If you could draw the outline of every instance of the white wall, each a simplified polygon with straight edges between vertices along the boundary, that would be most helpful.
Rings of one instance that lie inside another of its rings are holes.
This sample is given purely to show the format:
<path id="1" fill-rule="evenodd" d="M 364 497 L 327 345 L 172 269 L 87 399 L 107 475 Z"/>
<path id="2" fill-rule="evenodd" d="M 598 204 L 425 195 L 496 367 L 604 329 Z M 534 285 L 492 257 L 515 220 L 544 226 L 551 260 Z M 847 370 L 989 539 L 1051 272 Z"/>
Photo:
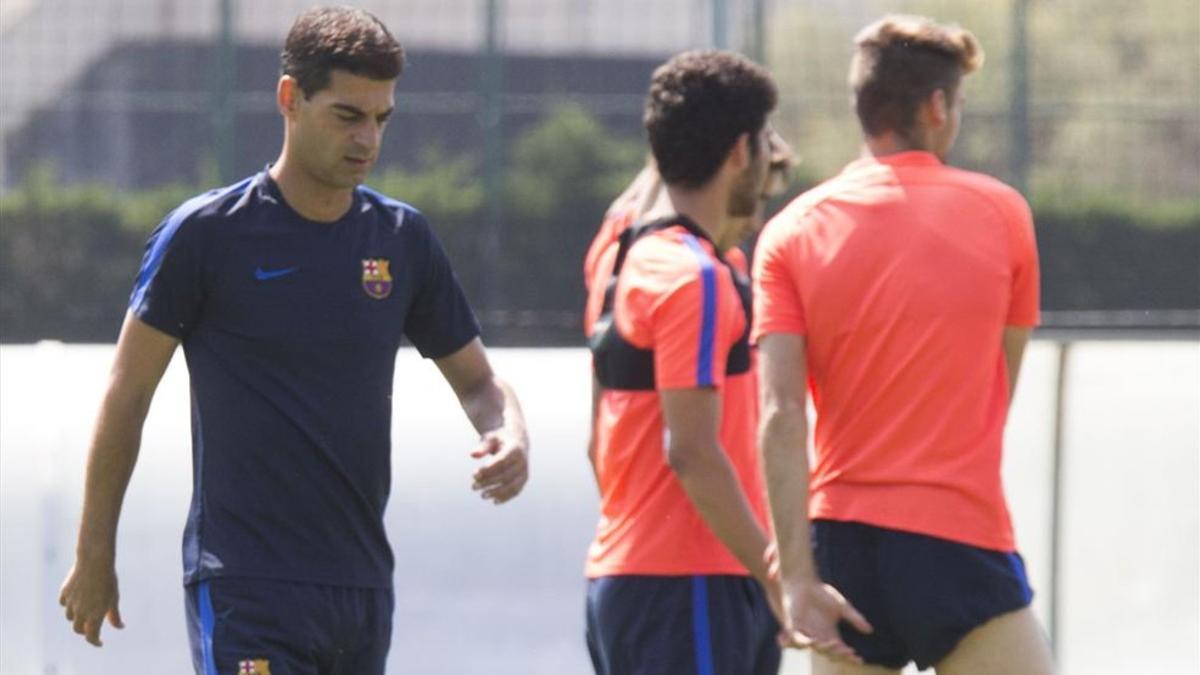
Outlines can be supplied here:
<path id="1" fill-rule="evenodd" d="M 582 350 L 495 350 L 496 369 L 513 383 L 524 401 L 534 442 L 532 481 L 519 500 L 501 508 L 482 503 L 469 491 L 472 435 L 435 368 L 407 349 L 398 356 L 394 445 L 394 489 L 386 520 L 397 555 L 397 610 L 391 672 L 425 673 L 565 674 L 588 672 L 583 632 L 581 565 L 595 519 L 595 496 L 584 453 L 588 399 L 587 356 Z M 1200 343 L 1079 343 L 1071 356 L 1067 408 L 1062 650 L 1064 674 L 1193 673 L 1198 671 L 1200 533 Z M 0 346 L 0 674 L 57 673 L 188 672 L 178 548 L 190 489 L 187 376 L 180 357 L 170 368 L 150 414 L 140 460 L 126 501 L 117 554 L 126 631 L 105 630 L 106 647 L 97 651 L 72 634 L 56 603 L 58 585 L 71 562 L 86 443 L 111 356 L 111 346 Z M 1030 350 L 1009 428 L 1005 477 L 1018 535 L 1036 590 L 1035 609 L 1044 615 L 1048 598 L 1050 461 L 1056 345 L 1035 341 Z M 785 664 L 788 675 L 808 672 L 803 657 L 792 655 Z"/>

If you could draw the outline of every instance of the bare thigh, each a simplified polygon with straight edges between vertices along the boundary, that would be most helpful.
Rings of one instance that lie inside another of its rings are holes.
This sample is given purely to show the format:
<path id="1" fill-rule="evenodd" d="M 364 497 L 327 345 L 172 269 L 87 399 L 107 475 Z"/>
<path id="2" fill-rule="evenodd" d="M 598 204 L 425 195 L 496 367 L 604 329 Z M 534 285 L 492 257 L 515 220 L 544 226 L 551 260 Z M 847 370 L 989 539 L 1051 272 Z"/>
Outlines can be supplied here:
<path id="1" fill-rule="evenodd" d="M 979 626 L 966 635 L 949 655 L 935 665 L 937 675 L 1052 675 L 1055 671 L 1053 660 L 1048 643 L 1040 625 L 1029 607 L 998 616 Z"/>
<path id="2" fill-rule="evenodd" d="M 855 665 L 829 659 L 814 651 L 812 655 L 812 675 L 898 675 L 901 671 L 880 666 L 868 665 Z"/>

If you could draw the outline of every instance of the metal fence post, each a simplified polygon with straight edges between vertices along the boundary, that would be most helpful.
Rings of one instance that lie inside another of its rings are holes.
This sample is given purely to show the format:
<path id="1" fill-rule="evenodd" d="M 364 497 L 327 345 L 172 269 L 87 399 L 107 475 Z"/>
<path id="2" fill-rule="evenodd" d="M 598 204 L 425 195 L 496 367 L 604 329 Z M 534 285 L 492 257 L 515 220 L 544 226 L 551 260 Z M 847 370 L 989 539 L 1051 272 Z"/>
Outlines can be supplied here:
<path id="1" fill-rule="evenodd" d="M 1011 38 L 1012 42 L 1010 68 L 1010 141 L 1009 162 L 1010 178 L 1014 187 L 1022 193 L 1028 195 L 1028 176 L 1031 159 L 1031 145 L 1029 123 L 1028 11 L 1029 0 L 1014 0 L 1012 9 Z"/>
<path id="2" fill-rule="evenodd" d="M 728 17 L 727 4 L 726 0 L 711 0 L 711 22 L 712 36 L 711 34 L 712 47 L 716 49 L 728 49 L 729 45 Z"/>
<path id="3" fill-rule="evenodd" d="M 752 5 L 750 19 L 751 24 L 749 32 L 750 42 L 747 48 L 748 55 L 757 63 L 765 65 L 767 57 L 766 40 L 766 15 L 765 0 L 751 0 Z"/>
<path id="4" fill-rule="evenodd" d="M 485 40 L 480 57 L 480 99 L 479 122 L 483 137 L 483 181 L 485 197 L 485 229 L 481 242 L 483 260 L 487 262 L 489 278 L 482 285 L 484 307 L 493 310 L 498 309 L 504 290 L 500 277 L 502 272 L 500 246 L 503 216 L 502 151 L 502 112 L 500 99 L 503 75 L 498 31 L 500 18 L 503 12 L 502 0 L 486 0 L 484 33 Z"/>
<path id="5" fill-rule="evenodd" d="M 221 184 L 229 184 L 235 180 L 234 135 L 234 105 L 233 96 L 236 83 L 236 51 L 234 18 L 235 6 L 234 0 L 220 0 L 220 20 L 217 45 L 216 71 L 214 81 L 213 127 L 215 142 L 216 162 Z"/>
<path id="6" fill-rule="evenodd" d="M 1053 434 L 1053 460 L 1051 476 L 1051 520 L 1049 614 L 1047 629 L 1053 654 L 1058 658 L 1060 641 L 1060 601 L 1061 595 L 1063 491 L 1062 483 L 1064 446 L 1064 428 L 1066 405 L 1066 384 L 1072 342 L 1066 339 L 1058 343 L 1058 361 L 1055 385 L 1055 408 Z"/>

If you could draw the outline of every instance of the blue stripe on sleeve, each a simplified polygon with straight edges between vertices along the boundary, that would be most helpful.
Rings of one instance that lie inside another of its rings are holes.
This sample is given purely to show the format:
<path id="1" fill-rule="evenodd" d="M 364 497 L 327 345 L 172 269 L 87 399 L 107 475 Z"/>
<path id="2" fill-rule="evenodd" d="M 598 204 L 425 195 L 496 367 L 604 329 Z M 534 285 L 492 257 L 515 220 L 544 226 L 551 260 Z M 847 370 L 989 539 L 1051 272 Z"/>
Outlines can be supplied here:
<path id="1" fill-rule="evenodd" d="M 129 304 L 130 308 L 136 310 L 141 305 L 150 283 L 160 268 L 172 238 L 186 220 L 204 207 L 230 194 L 241 192 L 249 187 L 257 177 L 252 177 L 226 188 L 212 191 L 192 198 L 186 201 L 169 214 L 156 235 L 150 250 L 137 276 Z"/>
<path id="2" fill-rule="evenodd" d="M 714 352 L 716 299 L 716 270 L 712 261 L 695 236 L 687 234 L 684 239 L 688 246 L 696 256 L 701 269 L 703 311 L 697 369 L 697 385 L 704 387 L 713 385 L 712 363 Z"/>
<path id="3" fill-rule="evenodd" d="M 213 650 L 213 634 L 215 622 L 215 618 L 212 606 L 208 581 L 203 581 L 198 584 L 197 590 L 201 629 L 200 641 L 202 664 L 204 670 L 203 675 L 218 675 Z"/>
<path id="4" fill-rule="evenodd" d="M 712 651 L 707 588 L 707 577 L 698 575 L 692 577 L 692 590 L 693 642 L 695 651 L 696 671 L 697 675 L 714 675 L 714 667 Z"/>

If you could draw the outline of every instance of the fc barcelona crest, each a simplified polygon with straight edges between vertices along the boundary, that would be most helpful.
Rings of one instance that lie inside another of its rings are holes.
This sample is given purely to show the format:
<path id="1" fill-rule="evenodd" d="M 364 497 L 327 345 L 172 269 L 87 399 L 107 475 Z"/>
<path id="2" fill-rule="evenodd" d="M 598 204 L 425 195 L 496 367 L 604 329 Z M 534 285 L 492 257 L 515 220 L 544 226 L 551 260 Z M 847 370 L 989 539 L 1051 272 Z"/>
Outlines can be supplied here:
<path id="1" fill-rule="evenodd" d="M 362 286 L 367 295 L 375 299 L 386 299 L 390 294 L 393 287 L 393 280 L 389 270 L 390 261 L 386 259 L 363 259 L 362 264 Z"/>
<path id="2" fill-rule="evenodd" d="M 269 661 L 265 659 L 255 659 L 251 660 L 245 660 L 239 661 L 237 673 L 240 675 L 270 675 Z"/>

